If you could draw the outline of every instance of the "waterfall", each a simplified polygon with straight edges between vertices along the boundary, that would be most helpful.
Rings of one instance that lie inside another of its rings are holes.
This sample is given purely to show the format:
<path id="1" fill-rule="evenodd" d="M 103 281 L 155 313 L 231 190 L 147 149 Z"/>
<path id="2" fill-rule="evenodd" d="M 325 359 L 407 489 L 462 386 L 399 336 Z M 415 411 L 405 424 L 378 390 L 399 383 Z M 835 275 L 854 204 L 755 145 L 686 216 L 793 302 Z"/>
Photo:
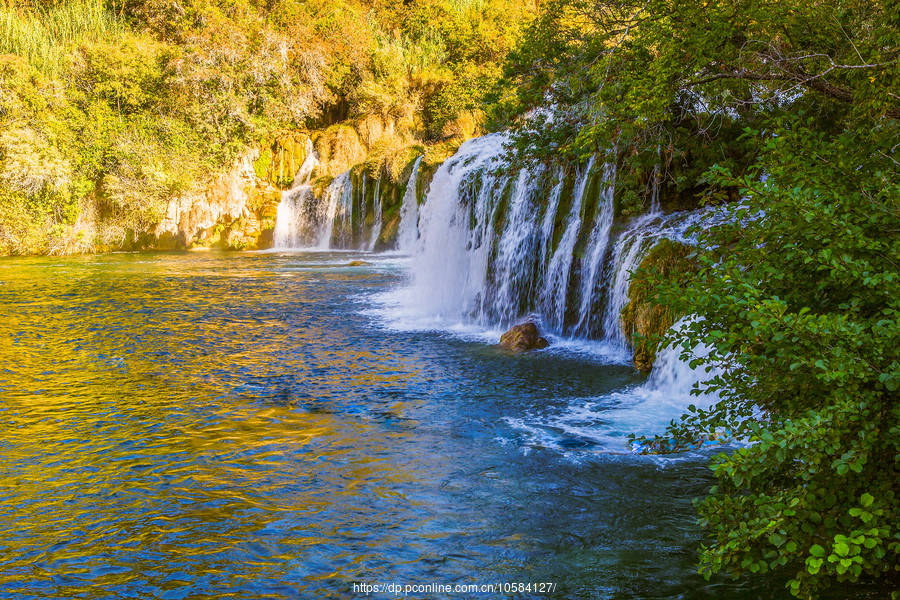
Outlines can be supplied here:
<path id="1" fill-rule="evenodd" d="M 582 206 L 589 178 L 594 167 L 594 160 L 592 156 L 582 173 L 577 176 L 577 183 L 574 195 L 574 199 L 567 217 L 564 232 L 555 252 L 551 258 L 546 273 L 546 278 L 543 290 L 543 304 L 546 322 L 555 332 L 561 332 L 564 326 L 570 273 L 574 257 L 574 251 L 582 220 Z"/>
<path id="2" fill-rule="evenodd" d="M 539 167 L 532 170 L 521 169 L 513 185 L 504 227 L 497 242 L 496 258 L 492 263 L 493 285 L 484 291 L 485 300 L 490 303 L 490 310 L 481 313 L 494 314 L 502 326 L 508 326 L 528 305 L 524 303 L 534 292 L 532 286 L 534 265 L 542 239 L 542 229 L 537 227 L 540 203 L 535 195 L 539 188 L 533 184 L 543 175 L 543 168 Z"/>
<path id="3" fill-rule="evenodd" d="M 659 200 L 659 168 L 653 170 L 650 210 L 614 231 L 616 166 L 611 162 L 601 163 L 595 155 L 575 169 L 512 160 L 507 149 L 508 135 L 497 133 L 468 141 L 436 171 L 419 214 L 419 239 L 413 259 L 411 285 L 406 296 L 407 313 L 451 323 L 493 328 L 505 327 L 528 316 L 538 319 L 550 335 L 603 340 L 611 348 L 627 349 L 629 337 L 621 328 L 619 315 L 627 302 L 631 275 L 654 244 L 664 237 L 692 244 L 691 226 L 708 221 L 713 213 L 708 209 L 663 214 Z M 401 247 L 409 249 L 412 245 L 411 209 L 405 211 Z M 410 185 L 402 206 L 412 209 Z"/>
<path id="4" fill-rule="evenodd" d="M 383 211 L 381 195 L 381 180 L 380 178 L 376 180 L 374 194 L 374 221 L 368 246 L 368 251 L 374 251 L 382 230 L 383 224 Z"/>
<path id="5" fill-rule="evenodd" d="M 620 394 L 620 399 L 629 407 L 613 417 L 618 426 L 636 433 L 650 436 L 662 434 L 670 422 L 684 415 L 688 406 L 692 405 L 706 410 L 721 399 L 717 392 L 704 391 L 699 394 L 692 394 L 693 390 L 723 373 L 719 367 L 691 367 L 690 362 L 681 359 L 682 347 L 676 344 L 662 348 L 659 352 L 650 375 L 642 385 Z M 696 358 L 706 357 L 711 351 L 709 347 L 701 343 L 693 347 L 690 354 Z M 673 330 L 678 330 L 695 317 L 686 317 L 673 324 Z M 631 448 L 636 451 L 647 451 L 645 447 L 638 445 Z"/>
<path id="6" fill-rule="evenodd" d="M 397 249 L 403 252 L 413 252 L 419 235 L 418 224 L 419 215 L 418 202 L 416 191 L 419 169 L 423 156 L 419 156 L 415 161 L 412 170 L 403 198 L 400 213 L 401 219 L 398 232 Z"/>
<path id="7" fill-rule="evenodd" d="M 717 369 L 713 369 L 708 373 L 705 368 L 691 368 L 689 363 L 680 358 L 682 348 L 679 346 L 668 346 L 660 350 L 649 377 L 642 387 L 645 391 L 664 391 L 669 394 L 681 396 L 685 398 L 691 397 L 691 392 L 696 384 L 708 381 L 722 372 Z M 702 401 L 695 403 L 699 406 L 708 407 L 711 402 L 718 399 L 718 395 L 713 393 L 708 393 L 693 397 Z M 704 357 L 709 354 L 710 350 L 707 346 L 700 344 L 691 351 L 695 357 Z M 673 325 L 673 330 L 680 328 L 684 320 Z"/>
<path id="8" fill-rule="evenodd" d="M 507 137 L 503 134 L 493 134 L 465 142 L 453 156 L 442 164 L 435 174 L 419 217 L 420 241 L 413 259 L 411 309 L 421 314 L 454 320 L 471 316 L 479 312 L 493 233 L 491 215 L 495 197 L 495 187 L 506 184 L 506 177 L 496 174 L 498 167 L 504 165 L 503 150 Z"/>
<path id="9" fill-rule="evenodd" d="M 435 173 L 420 208 L 416 194 L 423 156 L 416 158 L 400 203 L 396 245 L 400 251 L 413 254 L 408 308 L 421 316 L 491 328 L 506 327 L 529 315 L 540 320 L 544 329 L 552 335 L 604 340 L 610 347 L 627 348 L 629 336 L 621 330 L 619 315 L 627 302 L 631 274 L 652 246 L 663 237 L 691 243 L 689 227 L 710 217 L 710 210 L 663 214 L 659 202 L 659 166 L 653 171 L 650 211 L 615 229 L 616 195 L 616 165 L 591 155 L 583 166 L 553 166 L 515 159 L 508 151 L 509 136 L 501 132 L 466 141 Z M 295 179 L 295 185 L 284 193 L 278 208 L 275 235 L 275 248 L 351 248 L 374 251 L 383 232 L 386 201 L 380 177 L 373 182 L 367 172 L 346 171 L 334 178 L 317 200 L 309 183 L 318 162 L 310 142 L 307 156 Z"/>
<path id="10" fill-rule="evenodd" d="M 342 247 L 347 247 L 347 242 L 352 240 L 353 185 L 350 170 L 337 176 L 325 191 L 322 204 L 325 208 L 324 215 L 319 232 L 317 247 L 321 248 Z"/>
<path id="11" fill-rule="evenodd" d="M 620 313 L 628 302 L 628 292 L 631 275 L 638 266 L 645 253 L 656 239 L 659 230 L 654 226 L 660 219 L 659 213 L 652 212 L 635 219 L 619 237 L 615 243 L 611 259 L 611 279 L 608 283 L 609 288 L 603 318 L 603 330 L 606 340 L 621 345 L 627 344 L 626 335 L 620 325 Z"/>
<path id="12" fill-rule="evenodd" d="M 622 360 L 630 340 L 620 323 L 620 314 L 627 301 L 631 276 L 656 242 L 665 238 L 695 245 L 694 225 L 715 223 L 716 209 L 663 213 L 659 197 L 660 168 L 654 169 L 648 213 L 616 224 L 616 164 L 593 155 L 581 166 L 548 165 L 510 157 L 507 134 L 498 133 L 467 141 L 436 171 L 418 215 L 418 241 L 413 255 L 410 286 L 391 296 L 393 315 L 402 315 L 403 324 L 485 335 L 496 341 L 496 331 L 525 318 L 536 319 L 547 333 L 557 338 L 555 346 L 585 348 L 584 338 L 600 340 L 588 346 L 608 360 Z M 702 368 L 694 369 L 680 359 L 680 347 L 661 348 L 650 377 L 642 384 L 593 398 L 574 398 L 565 406 L 538 408 L 527 418 L 507 421 L 543 445 L 558 445 L 562 449 L 580 445 L 624 449 L 627 433 L 663 433 L 670 420 L 679 417 L 688 405 L 708 406 L 719 398 L 715 394 L 691 395 L 692 387 L 717 375 Z M 708 350 L 699 345 L 693 353 L 703 356 Z M 403 207 L 411 207 L 408 187 Z M 415 240 L 410 234 L 404 247 L 410 248 Z M 411 211 L 403 217 L 409 226 Z"/>
<path id="13" fill-rule="evenodd" d="M 542 278 L 546 277 L 546 265 L 552 243 L 556 216 L 561 198 L 565 181 L 561 167 L 554 171 L 552 178 L 556 182 L 551 191 L 548 198 L 546 211 L 541 224 L 540 237 L 540 260 L 542 267 Z"/>
<path id="14" fill-rule="evenodd" d="M 606 164 L 604 170 L 603 187 L 601 191 L 594 226 L 592 230 L 586 254 L 587 263 L 582 269 L 581 301 L 578 314 L 579 318 L 574 331 L 584 337 L 590 337 L 595 304 L 601 282 L 598 278 L 601 272 L 609 241 L 614 215 L 615 164 Z"/>
<path id="15" fill-rule="evenodd" d="M 278 249 L 298 248 L 304 245 L 310 232 L 314 230 L 318 209 L 318 204 L 312 192 L 311 183 L 312 175 L 319 163 L 311 140 L 307 140 L 306 147 L 306 157 L 295 175 L 291 189 L 282 193 L 282 198 L 277 208 L 276 221 L 274 236 L 274 247 Z"/>
<path id="16" fill-rule="evenodd" d="M 563 403 L 554 403 L 532 409 L 524 417 L 503 419 L 523 438 L 524 445 L 556 449 L 565 453 L 594 452 L 612 452 L 657 453 L 656 448 L 639 443 L 629 443 L 629 434 L 649 436 L 664 435 L 669 424 L 682 416 L 690 404 L 705 410 L 721 399 L 716 392 L 691 393 L 697 384 L 702 385 L 723 372 L 718 369 L 690 368 L 689 363 L 681 359 L 681 346 L 668 346 L 660 351 L 652 373 L 642 384 L 591 397 L 574 397 Z M 690 354 L 699 357 L 706 356 L 710 349 L 700 343 Z M 675 324 L 676 329 L 683 326 L 687 318 Z"/>
<path id="17" fill-rule="evenodd" d="M 548 169 L 540 164 L 513 165 L 505 151 L 506 134 L 494 134 L 466 142 L 459 151 L 439 168 L 431 184 L 420 217 L 421 243 L 414 258 L 411 302 L 423 313 L 490 326 L 506 326 L 528 314 L 535 314 L 552 333 L 592 337 L 604 322 L 597 313 L 606 293 L 607 259 L 614 214 L 615 165 L 606 163 L 598 175 L 596 156 L 568 176 L 563 168 Z M 583 258 L 576 260 L 576 247 L 583 244 Z M 599 188 L 599 198 L 591 191 Z"/>
<path id="18" fill-rule="evenodd" d="M 382 179 L 375 179 L 373 191 L 369 187 L 371 183 L 369 174 L 364 171 L 356 177 L 356 186 L 352 170 L 341 173 L 330 182 L 320 197 L 314 196 L 311 185 L 312 173 L 319 162 L 309 142 L 307 158 L 296 175 L 294 187 L 283 193 L 277 212 L 274 239 L 275 249 L 349 249 L 374 250 L 383 229 Z M 368 194 L 372 191 L 372 215 L 369 211 Z M 366 227 L 371 219 L 371 228 Z"/>

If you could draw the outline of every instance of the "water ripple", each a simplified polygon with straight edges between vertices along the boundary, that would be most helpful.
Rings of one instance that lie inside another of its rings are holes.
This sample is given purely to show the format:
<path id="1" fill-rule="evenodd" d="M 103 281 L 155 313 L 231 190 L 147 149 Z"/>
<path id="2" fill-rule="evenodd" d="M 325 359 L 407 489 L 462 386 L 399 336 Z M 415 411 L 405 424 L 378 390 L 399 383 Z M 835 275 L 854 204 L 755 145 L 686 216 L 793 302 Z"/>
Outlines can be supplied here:
<path id="1" fill-rule="evenodd" d="M 353 582 L 480 583 L 491 581 L 556 581 L 561 588 L 554 598 L 776 598 L 783 590 L 764 583 L 704 582 L 693 574 L 693 550 L 699 541 L 689 500 L 710 484 L 706 470 L 698 460 L 662 465 L 630 457 L 604 455 L 577 461 L 579 447 L 520 450 L 529 438 L 508 423 L 563 409 L 572 398 L 600 396 L 640 381 L 628 366 L 589 359 L 573 350 L 510 358 L 476 341 L 422 330 L 388 331 L 372 318 L 373 294 L 396 288 L 403 281 L 402 258 L 365 256 L 374 266 L 348 270 L 346 254 L 204 253 L 0 260 L 0 432 L 0 598 L 351 598 Z"/>

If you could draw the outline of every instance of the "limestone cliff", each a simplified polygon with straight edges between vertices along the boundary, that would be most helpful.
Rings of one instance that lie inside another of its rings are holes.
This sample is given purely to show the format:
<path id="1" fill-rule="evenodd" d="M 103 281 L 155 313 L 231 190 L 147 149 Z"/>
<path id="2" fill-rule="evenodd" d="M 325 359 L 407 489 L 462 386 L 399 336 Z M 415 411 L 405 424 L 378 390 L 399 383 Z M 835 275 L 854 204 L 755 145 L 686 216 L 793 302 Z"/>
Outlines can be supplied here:
<path id="1" fill-rule="evenodd" d="M 135 246 L 142 249 L 188 249 L 200 247 L 227 249 L 258 249 L 270 246 L 277 208 L 282 191 L 268 181 L 259 177 L 253 165 L 259 157 L 259 150 L 254 150 L 244 156 L 227 172 L 211 179 L 197 190 L 174 197 L 169 201 L 164 218 L 145 234 L 138 235 Z"/>

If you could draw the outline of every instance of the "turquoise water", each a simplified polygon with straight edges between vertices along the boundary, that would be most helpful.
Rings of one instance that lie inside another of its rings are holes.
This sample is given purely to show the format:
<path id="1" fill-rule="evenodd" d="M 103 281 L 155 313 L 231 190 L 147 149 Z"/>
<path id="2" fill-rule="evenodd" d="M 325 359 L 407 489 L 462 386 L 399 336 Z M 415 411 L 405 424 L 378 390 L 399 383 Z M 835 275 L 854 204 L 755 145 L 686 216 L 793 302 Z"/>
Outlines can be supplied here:
<path id="1" fill-rule="evenodd" d="M 404 284 L 403 259 L 346 253 L 244 254 L 125 254 L 70 258 L 3 259 L 0 263 L 0 474 L 0 598 L 364 598 L 353 584 L 468 584 L 547 582 L 555 585 L 551 592 L 412 594 L 419 598 L 787 598 L 780 581 L 704 581 L 693 568 L 700 534 L 690 502 L 712 483 L 703 456 L 645 457 L 629 455 L 617 415 L 627 412 L 621 392 L 643 382 L 629 366 L 581 345 L 515 357 L 491 348 L 485 335 L 405 328 L 382 309 L 379 298 Z M 341 266 L 358 257 L 374 262 L 370 267 Z M 644 411 L 630 407 L 629 424 Z"/>

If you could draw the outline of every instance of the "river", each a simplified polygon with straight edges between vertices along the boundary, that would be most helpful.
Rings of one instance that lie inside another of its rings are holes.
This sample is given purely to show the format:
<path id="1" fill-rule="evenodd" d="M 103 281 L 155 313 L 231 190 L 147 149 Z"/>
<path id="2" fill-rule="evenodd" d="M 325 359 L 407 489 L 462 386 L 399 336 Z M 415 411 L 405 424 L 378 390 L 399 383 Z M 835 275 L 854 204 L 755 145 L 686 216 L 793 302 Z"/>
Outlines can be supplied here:
<path id="1" fill-rule="evenodd" d="M 457 585 L 551 582 L 552 592 L 413 594 L 417 598 L 689 599 L 787 597 L 781 582 L 705 580 L 694 572 L 700 533 L 690 501 L 711 486 L 707 452 L 668 458 L 630 454 L 625 437 L 629 428 L 659 429 L 672 414 L 654 414 L 654 403 L 637 394 L 645 380 L 619 358 L 592 344 L 562 343 L 540 352 L 513 357 L 491 346 L 491 332 L 404 323 L 387 300 L 406 284 L 408 258 L 352 252 L 118 254 L 65 258 L 13 258 L 0 260 L 0 471 L 0 598 L 364 598 L 354 584 Z M 357 258 L 371 265 L 344 266 Z"/>

